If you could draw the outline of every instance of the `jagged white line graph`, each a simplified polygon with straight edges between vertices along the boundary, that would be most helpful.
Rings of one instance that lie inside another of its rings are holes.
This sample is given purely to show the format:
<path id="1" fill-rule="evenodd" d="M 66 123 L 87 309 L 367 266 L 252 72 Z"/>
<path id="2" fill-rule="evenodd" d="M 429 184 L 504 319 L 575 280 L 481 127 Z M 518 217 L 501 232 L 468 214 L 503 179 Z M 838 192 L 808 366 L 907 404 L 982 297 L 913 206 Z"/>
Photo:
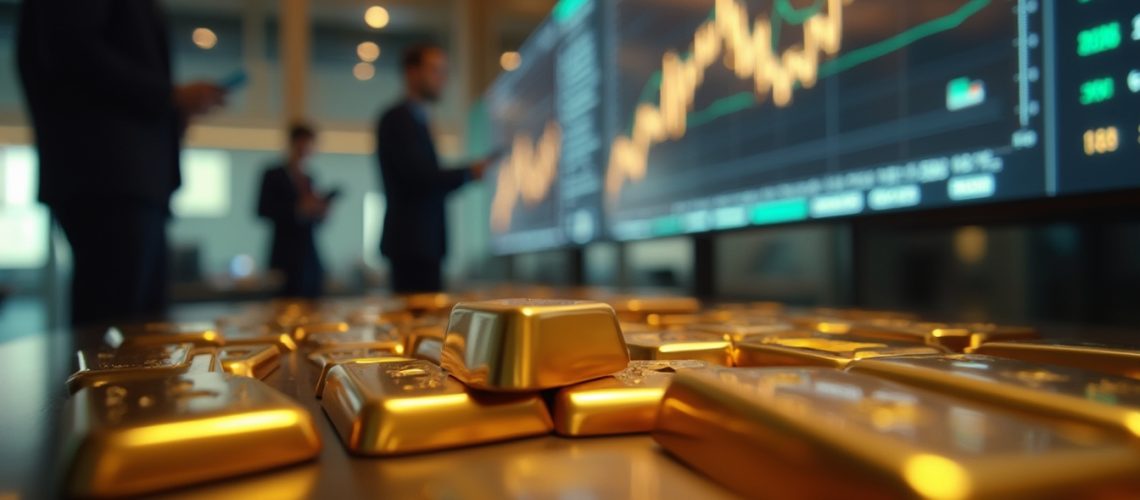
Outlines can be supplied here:
<path id="1" fill-rule="evenodd" d="M 618 202 L 624 183 L 641 181 L 647 175 L 649 151 L 654 145 L 684 137 L 688 118 L 697 91 L 703 83 L 707 71 L 719 60 L 740 79 L 752 79 L 757 100 L 765 100 L 770 96 L 775 107 L 785 107 L 791 104 L 795 87 L 812 88 L 816 83 L 822 58 L 837 54 L 843 42 L 843 8 L 855 0 L 827 0 L 827 7 L 803 22 L 803 42 L 780 52 L 773 45 L 771 20 L 766 17 L 758 17 L 750 27 L 747 6 L 740 0 L 717 0 L 712 18 L 699 26 L 694 34 L 689 57 L 685 58 L 675 51 L 669 51 L 662 57 L 660 90 L 657 104 L 642 103 L 636 108 L 630 134 L 618 136 L 612 143 L 605 181 L 606 199 L 612 205 Z"/>
<path id="2" fill-rule="evenodd" d="M 557 122 L 552 121 L 547 123 L 540 137 L 533 141 L 526 133 L 519 133 L 514 136 L 510 152 L 502 163 L 497 177 L 495 193 L 491 205 L 491 229 L 497 233 L 503 233 L 510 230 L 514 211 L 520 201 L 526 206 L 534 206 L 547 198 L 558 174 L 558 167 L 561 151 L 561 129 Z"/>

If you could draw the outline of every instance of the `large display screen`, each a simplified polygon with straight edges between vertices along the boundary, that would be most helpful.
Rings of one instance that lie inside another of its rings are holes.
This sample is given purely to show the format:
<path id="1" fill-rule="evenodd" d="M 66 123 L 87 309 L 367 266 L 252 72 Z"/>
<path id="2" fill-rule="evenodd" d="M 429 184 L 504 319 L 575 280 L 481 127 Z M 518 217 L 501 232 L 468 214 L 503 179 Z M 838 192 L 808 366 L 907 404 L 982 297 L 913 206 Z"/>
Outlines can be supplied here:
<path id="1" fill-rule="evenodd" d="M 601 46 L 593 60 L 603 76 L 592 137 L 604 137 L 595 168 L 601 180 L 599 202 L 608 238 L 630 240 L 762 225 L 1140 187 L 1140 3 L 1123 0 L 613 0 L 593 5 L 588 28 Z M 543 214 L 568 228 L 566 212 Z M 563 0 L 558 8 L 587 2 Z"/>

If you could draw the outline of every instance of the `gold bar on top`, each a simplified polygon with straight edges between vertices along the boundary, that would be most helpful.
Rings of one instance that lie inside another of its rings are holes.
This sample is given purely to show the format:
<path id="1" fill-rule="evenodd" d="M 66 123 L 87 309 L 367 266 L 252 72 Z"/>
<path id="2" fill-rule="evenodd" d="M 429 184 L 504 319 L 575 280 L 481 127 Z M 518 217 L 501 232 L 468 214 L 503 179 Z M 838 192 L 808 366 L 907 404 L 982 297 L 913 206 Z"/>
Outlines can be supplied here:
<path id="1" fill-rule="evenodd" d="M 355 326 L 341 332 L 313 333 L 308 335 L 305 342 L 317 349 L 322 349 L 349 346 L 369 347 L 389 350 L 396 354 L 404 353 L 403 340 L 396 330 L 388 326 L 370 325 L 368 326 Z"/>
<path id="2" fill-rule="evenodd" d="M 672 315 L 689 314 L 696 314 L 700 309 L 700 303 L 697 299 L 689 297 L 650 296 L 640 297 L 616 296 L 605 300 L 613 307 L 619 318 L 625 321 L 644 321 L 649 314 L 668 314 Z"/>
<path id="3" fill-rule="evenodd" d="M 735 343 L 749 339 L 755 339 L 767 337 L 778 337 L 782 338 L 818 336 L 817 332 L 798 329 L 783 320 L 772 319 L 767 321 L 751 322 L 740 322 L 732 321 L 720 323 L 703 323 L 690 326 L 687 330 L 719 334 Z"/>
<path id="4" fill-rule="evenodd" d="M 330 348 L 316 351 L 307 358 L 321 368 L 315 388 L 315 396 L 321 399 L 327 380 L 328 374 L 335 365 L 346 363 L 375 363 L 405 361 L 410 361 L 410 359 L 399 356 L 387 349 L 364 347 L 350 347 L 341 348 Z"/>
<path id="5" fill-rule="evenodd" d="M 849 337 L 791 337 L 787 338 L 776 336 L 754 340 L 748 339 L 735 344 L 733 351 L 733 361 L 736 366 L 819 366 L 841 369 L 853 361 L 875 357 L 926 354 L 942 354 L 944 350 L 938 347 L 890 342 L 859 340 Z"/>
<path id="6" fill-rule="evenodd" d="M 70 446 L 66 455 L 70 464 L 68 479 L 69 495 L 85 497 L 131 496 L 268 469 L 313 458 L 320 450 L 320 441 L 310 413 L 284 395 L 255 379 L 212 373 L 201 373 L 143 379 L 81 390 L 68 403 L 64 413 L 65 442 Z"/>
<path id="7" fill-rule="evenodd" d="M 702 332 L 670 332 L 625 334 L 625 338 L 631 360 L 699 360 L 715 365 L 732 366 L 732 343 L 722 335 Z"/>
<path id="8" fill-rule="evenodd" d="M 190 343 L 200 347 L 215 347 L 224 345 L 224 339 L 219 330 L 214 324 L 208 323 L 149 323 L 141 325 L 112 328 L 122 334 L 122 344 L 116 347 L 129 348 L 170 344 Z"/>
<path id="9" fill-rule="evenodd" d="M 655 361 L 631 360 L 628 368 L 611 376 L 560 389 L 555 397 L 552 413 L 555 431 L 559 434 L 567 436 L 589 436 L 649 432 L 655 421 L 659 404 L 666 388 L 676 371 L 708 368 L 708 364 L 702 361 L 687 360 Z"/>
<path id="10" fill-rule="evenodd" d="M 832 335 L 841 335 L 848 334 L 852 327 L 852 322 L 847 320 L 839 319 L 832 317 L 813 315 L 794 315 L 786 318 L 795 328 L 805 330 Z"/>
<path id="11" fill-rule="evenodd" d="M 290 332 L 267 325 L 259 325 L 255 326 L 234 326 L 221 329 L 227 346 L 274 344 L 282 354 L 297 350 L 297 343 Z"/>
<path id="12" fill-rule="evenodd" d="M 1054 340 L 1039 340 L 1035 341 L 1000 342 L 990 342 L 968 349 L 970 353 L 1016 359 L 1029 362 L 1066 366 L 1140 380 L 1140 349 L 1076 341 Z"/>
<path id="13" fill-rule="evenodd" d="M 930 323 L 912 322 L 905 320 L 884 320 L 858 323 L 853 324 L 847 333 L 853 336 L 868 339 L 915 343 L 941 347 L 956 352 L 961 352 L 970 345 L 972 333 L 971 329 L 963 325 L 951 325 L 939 323 Z"/>
<path id="14" fill-rule="evenodd" d="M 872 375 L 927 389 L 985 402 L 1039 416 L 1084 422 L 1116 431 L 1135 439 L 1140 439 L 1140 381 L 1067 367 L 1036 364 L 1022 361 L 974 354 L 931 355 L 863 360 L 851 364 L 848 370 Z"/>
<path id="15" fill-rule="evenodd" d="M 1028 340 L 1033 340 L 1040 337 L 1038 332 L 1034 327 L 1021 326 L 999 325 L 988 323 L 970 323 L 961 325 L 971 331 L 970 343 L 969 347 L 977 347 L 986 343 Z"/>
<path id="16" fill-rule="evenodd" d="M 341 321 L 315 321 L 313 322 L 307 322 L 298 325 L 293 328 L 293 336 L 297 341 L 302 342 L 306 341 L 311 335 L 320 334 L 343 333 L 348 331 L 350 326 L 347 322 Z"/>
<path id="17" fill-rule="evenodd" d="M 115 350 L 84 350 L 77 353 L 79 369 L 67 379 L 68 389 L 73 393 L 85 387 L 97 387 L 134 379 L 158 376 L 167 376 L 187 372 L 196 352 L 192 344 L 169 344 L 144 347 L 122 348 Z M 210 359 L 196 361 L 199 368 L 213 366 L 212 353 L 206 352 L 202 354 Z"/>
<path id="18" fill-rule="evenodd" d="M 260 379 L 264 379 L 278 368 L 280 351 L 275 344 L 252 345 L 241 346 L 229 346 L 218 349 L 218 357 L 225 372 L 238 376 L 249 377 Z"/>
<path id="19" fill-rule="evenodd" d="M 652 437 L 672 455 L 746 498 L 761 492 L 773 498 L 969 498 L 1097 497 L 1097 493 L 1134 494 L 1140 472 L 1140 452 L 1113 434 L 1090 426 L 1041 420 L 988 405 L 910 387 L 874 377 L 823 368 L 714 368 L 679 372 L 665 392 Z"/>
<path id="20" fill-rule="evenodd" d="M 321 403 L 349 452 L 365 455 L 393 455 L 445 449 L 550 433 L 552 425 L 546 406 L 538 394 L 497 394 L 470 392 L 463 384 L 447 375 L 439 366 L 426 361 L 415 360 L 398 362 L 365 364 L 357 363 L 338 364 L 329 371 Z"/>
<path id="21" fill-rule="evenodd" d="M 441 366 L 454 376 L 473 388 L 494 391 L 533 391 L 564 386 L 616 373 L 628 366 L 629 356 L 613 309 L 606 303 L 564 300 L 505 299 L 488 301 L 461 303 L 453 307 L 441 357 Z"/>

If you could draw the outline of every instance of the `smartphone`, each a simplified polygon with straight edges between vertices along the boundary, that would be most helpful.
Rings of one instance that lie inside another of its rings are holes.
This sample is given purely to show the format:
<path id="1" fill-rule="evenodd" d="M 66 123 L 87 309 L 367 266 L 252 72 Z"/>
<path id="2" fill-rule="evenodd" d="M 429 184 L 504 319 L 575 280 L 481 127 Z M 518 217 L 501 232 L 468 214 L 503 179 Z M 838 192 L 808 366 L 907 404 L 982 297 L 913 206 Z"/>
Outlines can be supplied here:
<path id="1" fill-rule="evenodd" d="M 325 196 L 325 200 L 329 202 L 333 201 L 341 195 L 341 191 L 340 188 L 334 188 L 328 192 Z"/>
<path id="2" fill-rule="evenodd" d="M 240 69 L 215 82 L 229 93 L 242 87 L 247 83 L 248 77 L 247 73 L 243 70 Z"/>

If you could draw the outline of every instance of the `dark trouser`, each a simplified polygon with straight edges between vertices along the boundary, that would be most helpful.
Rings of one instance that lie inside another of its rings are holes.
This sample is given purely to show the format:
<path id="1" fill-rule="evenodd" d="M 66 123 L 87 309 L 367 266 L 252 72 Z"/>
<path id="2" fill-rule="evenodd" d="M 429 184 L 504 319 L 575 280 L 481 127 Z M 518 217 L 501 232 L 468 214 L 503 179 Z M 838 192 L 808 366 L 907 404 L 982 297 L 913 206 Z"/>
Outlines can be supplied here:
<path id="1" fill-rule="evenodd" d="M 314 254 L 300 257 L 297 262 L 291 263 L 282 269 L 285 279 L 280 295 L 286 298 L 296 298 L 313 299 L 320 298 L 323 293 L 324 277 L 324 271 L 318 257 Z"/>
<path id="2" fill-rule="evenodd" d="M 390 268 L 393 292 L 400 293 L 438 292 L 443 290 L 442 273 L 442 259 L 434 257 L 388 257 Z"/>
<path id="3" fill-rule="evenodd" d="M 71 291 L 71 324 L 78 327 L 111 325 L 117 322 L 132 322 L 162 319 L 168 305 L 166 211 L 163 207 L 128 198 L 104 197 L 96 199 L 72 201 L 53 208 L 53 214 L 70 242 L 73 259 L 73 271 Z"/>

